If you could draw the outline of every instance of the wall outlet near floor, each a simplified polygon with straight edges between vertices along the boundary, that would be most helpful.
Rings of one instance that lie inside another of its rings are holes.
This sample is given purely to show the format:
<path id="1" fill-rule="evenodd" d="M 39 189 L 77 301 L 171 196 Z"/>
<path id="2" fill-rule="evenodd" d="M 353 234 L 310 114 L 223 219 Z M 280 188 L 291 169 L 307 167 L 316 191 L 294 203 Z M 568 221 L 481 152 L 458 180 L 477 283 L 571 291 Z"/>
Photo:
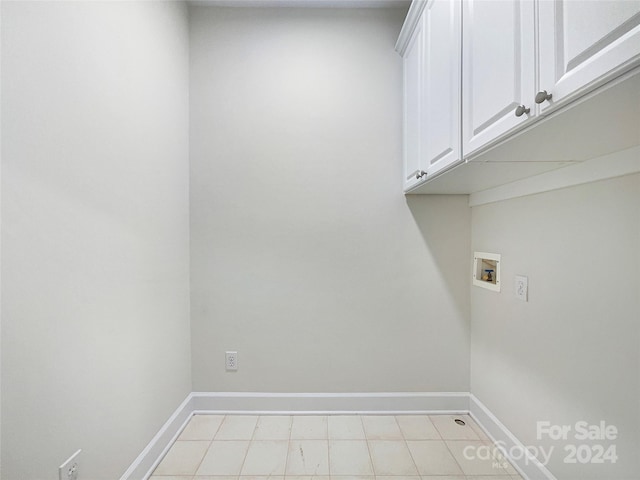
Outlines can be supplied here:
<path id="1" fill-rule="evenodd" d="M 79 480 L 79 456 L 82 450 L 80 449 L 77 451 L 59 467 L 59 480 Z"/>
<path id="2" fill-rule="evenodd" d="M 225 354 L 225 367 L 227 371 L 237 371 L 238 369 L 238 359 L 237 355 L 238 355 L 236 351 L 227 351 Z"/>
<path id="3" fill-rule="evenodd" d="M 515 294 L 517 298 L 526 302 L 528 301 L 528 277 L 524 276 L 516 275 L 515 278 Z"/>

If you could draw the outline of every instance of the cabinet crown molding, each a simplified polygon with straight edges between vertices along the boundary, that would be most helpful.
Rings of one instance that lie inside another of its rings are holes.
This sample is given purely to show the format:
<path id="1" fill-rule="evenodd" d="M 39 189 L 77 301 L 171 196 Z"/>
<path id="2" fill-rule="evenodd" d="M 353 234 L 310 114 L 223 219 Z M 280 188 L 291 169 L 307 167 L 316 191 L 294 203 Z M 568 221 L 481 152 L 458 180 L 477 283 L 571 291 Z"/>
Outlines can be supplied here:
<path id="1" fill-rule="evenodd" d="M 421 16 L 428 2 L 427 0 L 413 0 L 411 4 L 404 22 L 402 28 L 395 46 L 395 49 L 402 57 L 404 54 L 415 29 L 417 26 Z"/>

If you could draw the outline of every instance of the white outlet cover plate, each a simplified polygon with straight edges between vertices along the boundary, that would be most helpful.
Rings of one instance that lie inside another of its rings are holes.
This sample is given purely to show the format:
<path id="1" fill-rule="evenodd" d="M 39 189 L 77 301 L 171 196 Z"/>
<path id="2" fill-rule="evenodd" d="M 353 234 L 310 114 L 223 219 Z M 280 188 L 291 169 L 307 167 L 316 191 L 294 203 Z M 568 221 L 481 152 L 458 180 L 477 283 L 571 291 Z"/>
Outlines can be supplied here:
<path id="1" fill-rule="evenodd" d="M 59 467 L 59 480 L 74 480 L 78 479 L 79 463 L 79 456 L 82 451 L 83 450 L 79 449 L 61 465 Z"/>
<path id="2" fill-rule="evenodd" d="M 524 301 L 528 301 L 528 277 L 519 275 L 516 275 L 515 278 L 515 286 L 514 286 L 516 298 Z"/>
<path id="3" fill-rule="evenodd" d="M 229 371 L 237 371 L 238 369 L 238 356 L 237 351 L 227 351 L 225 354 L 225 362 L 226 370 Z"/>

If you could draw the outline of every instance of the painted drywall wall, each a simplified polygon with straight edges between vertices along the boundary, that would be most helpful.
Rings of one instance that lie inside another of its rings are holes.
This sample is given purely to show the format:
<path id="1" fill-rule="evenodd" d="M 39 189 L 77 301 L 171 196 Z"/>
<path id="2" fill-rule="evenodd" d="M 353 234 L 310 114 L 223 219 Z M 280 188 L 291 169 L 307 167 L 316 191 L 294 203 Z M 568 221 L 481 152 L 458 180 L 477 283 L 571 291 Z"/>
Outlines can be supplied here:
<path id="1" fill-rule="evenodd" d="M 1 285 L 2 247 L 1 249 L 2 237 L 2 219 L 1 215 L 2 195 L 2 178 L 1 174 L 2 170 L 2 129 L 0 128 L 0 478 L 2 478 L 2 443 L 1 439 L 2 425 L 2 414 L 1 416 L 2 408 L 2 394 L 1 396 L 2 388 L 2 339 L 1 335 L 2 329 L 2 307 L 1 298 L 2 292 Z M 2 78 L 2 9 L 2 2 L 0 2 L 0 126 L 2 123 L 2 90 L 1 86 Z"/>
<path id="2" fill-rule="evenodd" d="M 640 441 L 640 285 L 638 274 L 640 270 L 640 174 L 623 177 L 472 208 L 472 244 L 474 250 L 501 253 L 502 292 L 496 293 L 472 286 L 471 391 L 526 445 L 554 449 L 548 468 L 560 480 L 638 480 Z M 593 444 L 616 445 L 618 463 L 564 463 L 571 451 L 565 446 L 586 444 L 580 458 L 589 460 L 598 451 L 591 449 Z M 619 434 L 616 440 L 584 441 L 576 438 L 576 424 L 581 420 L 597 426 L 602 421 L 617 427 Z M 537 435 L 537 421 L 572 426 L 566 440 L 550 441 L 548 434 Z M 516 274 L 528 276 L 530 300 L 523 302 L 515 298 L 514 278 Z"/>
<path id="3" fill-rule="evenodd" d="M 82 448 L 81 479 L 118 479 L 190 390 L 188 258 L 188 23 L 187 6 L 179 2 L 2 2 L 2 298 L 2 479 L 57 479 L 57 467 L 77 449 Z"/>
<path id="4" fill-rule="evenodd" d="M 393 48 L 406 11 L 395 9 L 348 10 L 191 8 L 191 63 L 190 94 L 192 370 L 195 391 L 343 392 L 370 391 L 469 391 L 469 287 L 470 213 L 465 196 L 405 197 L 401 191 L 401 60 Z M 224 372 L 224 351 L 238 351 L 238 372 Z"/>

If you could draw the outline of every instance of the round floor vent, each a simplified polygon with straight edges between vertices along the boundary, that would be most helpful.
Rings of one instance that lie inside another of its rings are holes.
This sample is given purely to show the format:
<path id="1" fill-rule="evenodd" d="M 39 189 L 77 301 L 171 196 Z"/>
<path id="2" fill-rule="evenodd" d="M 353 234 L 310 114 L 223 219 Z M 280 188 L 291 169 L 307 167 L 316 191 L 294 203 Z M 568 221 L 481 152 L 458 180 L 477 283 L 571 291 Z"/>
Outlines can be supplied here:
<path id="1" fill-rule="evenodd" d="M 464 421 L 461 419 L 456 418 L 454 421 L 459 425 L 463 426 L 466 425 Z"/>

